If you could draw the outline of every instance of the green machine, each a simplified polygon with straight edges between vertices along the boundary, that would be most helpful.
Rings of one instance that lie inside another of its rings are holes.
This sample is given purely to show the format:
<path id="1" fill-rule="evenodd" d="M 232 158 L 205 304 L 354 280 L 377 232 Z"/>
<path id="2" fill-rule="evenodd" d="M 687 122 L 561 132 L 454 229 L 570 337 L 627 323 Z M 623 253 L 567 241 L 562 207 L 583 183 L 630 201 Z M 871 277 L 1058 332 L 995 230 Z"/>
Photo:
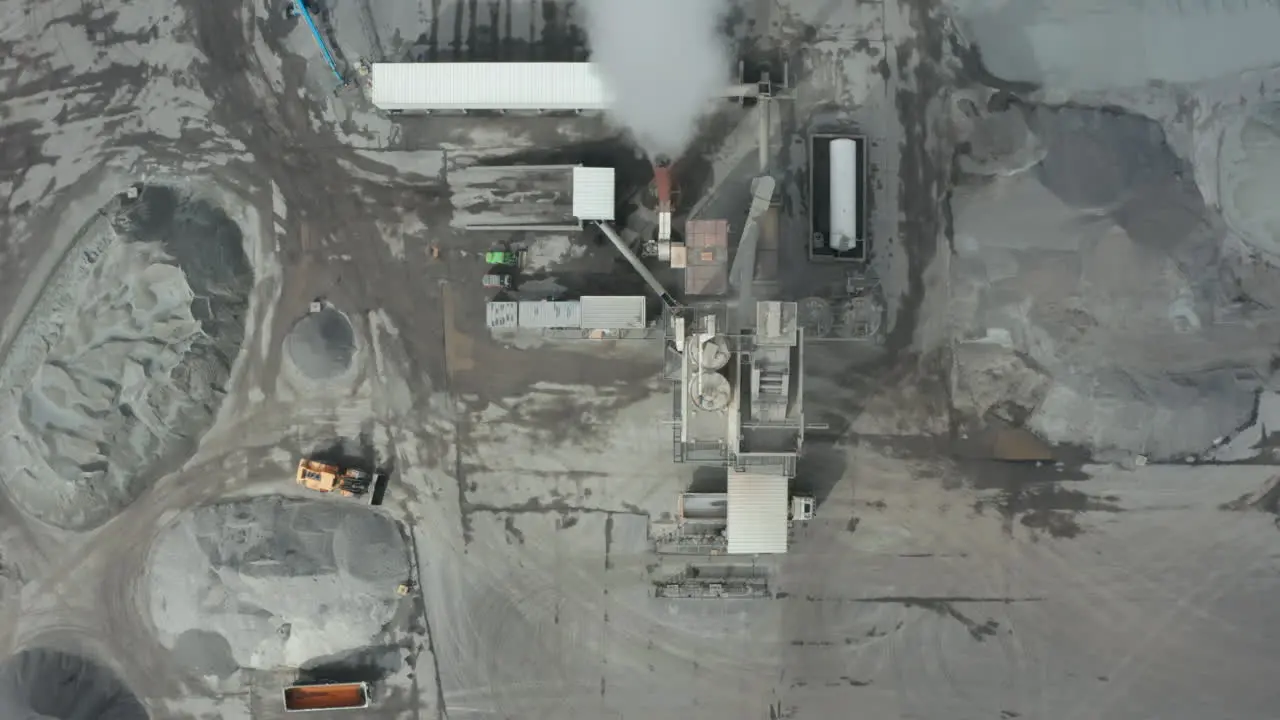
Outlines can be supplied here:
<path id="1" fill-rule="evenodd" d="M 524 251 L 520 250 L 491 250 L 485 252 L 485 264 L 501 266 L 520 267 L 523 263 L 525 255 Z"/>

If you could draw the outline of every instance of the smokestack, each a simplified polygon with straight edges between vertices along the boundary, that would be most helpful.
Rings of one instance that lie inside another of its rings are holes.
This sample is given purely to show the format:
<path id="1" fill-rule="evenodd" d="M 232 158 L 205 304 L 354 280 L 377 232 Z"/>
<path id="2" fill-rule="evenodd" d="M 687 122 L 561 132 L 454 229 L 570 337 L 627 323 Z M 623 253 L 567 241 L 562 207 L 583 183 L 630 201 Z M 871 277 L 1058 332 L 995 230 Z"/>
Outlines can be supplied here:
<path id="1" fill-rule="evenodd" d="M 658 204 L 658 218 L 659 224 L 657 240 L 667 242 L 671 241 L 673 205 L 672 196 L 671 163 L 670 158 L 664 155 L 657 155 L 654 164 L 654 174 L 655 192 Z"/>

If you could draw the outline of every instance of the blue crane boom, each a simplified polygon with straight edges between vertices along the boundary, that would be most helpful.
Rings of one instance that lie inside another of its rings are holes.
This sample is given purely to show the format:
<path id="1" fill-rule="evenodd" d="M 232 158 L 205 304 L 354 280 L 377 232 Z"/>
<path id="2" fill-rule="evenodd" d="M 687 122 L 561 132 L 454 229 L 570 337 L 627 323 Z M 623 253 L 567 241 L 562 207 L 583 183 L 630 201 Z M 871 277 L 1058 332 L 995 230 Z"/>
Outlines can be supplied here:
<path id="1" fill-rule="evenodd" d="M 340 84 L 345 84 L 345 80 L 336 63 L 312 15 L 306 6 L 306 0 L 293 0 L 292 5 L 293 9 L 303 17 L 318 44 L 327 63 Z"/>

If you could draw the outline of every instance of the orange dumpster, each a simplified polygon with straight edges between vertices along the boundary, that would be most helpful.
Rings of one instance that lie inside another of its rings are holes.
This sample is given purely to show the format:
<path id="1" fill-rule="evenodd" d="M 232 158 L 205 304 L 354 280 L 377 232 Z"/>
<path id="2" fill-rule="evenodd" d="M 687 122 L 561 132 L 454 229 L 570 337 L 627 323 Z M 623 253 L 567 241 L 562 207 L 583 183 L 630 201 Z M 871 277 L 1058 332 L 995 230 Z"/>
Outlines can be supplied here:
<path id="1" fill-rule="evenodd" d="M 355 683 L 336 683 L 297 685 L 284 688 L 284 701 L 286 712 L 366 708 L 369 704 L 369 691 L 368 684 L 364 682 Z"/>

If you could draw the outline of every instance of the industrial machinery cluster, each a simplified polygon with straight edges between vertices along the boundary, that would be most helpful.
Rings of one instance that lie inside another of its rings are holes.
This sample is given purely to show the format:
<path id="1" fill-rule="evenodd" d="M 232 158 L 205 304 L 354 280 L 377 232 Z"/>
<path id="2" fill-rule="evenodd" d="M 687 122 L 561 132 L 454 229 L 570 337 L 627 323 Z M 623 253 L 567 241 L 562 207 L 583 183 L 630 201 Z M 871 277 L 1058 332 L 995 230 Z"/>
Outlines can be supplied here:
<path id="1" fill-rule="evenodd" d="M 681 158 L 651 156 L 652 181 L 633 198 L 619 198 L 616 169 L 578 164 L 473 165 L 448 171 L 454 228 L 487 233 L 511 233 L 513 239 L 485 251 L 484 287 L 497 292 L 487 300 L 486 324 L 495 337 L 533 333 L 552 340 L 646 340 L 664 343 L 664 376 L 671 384 L 672 461 L 722 469 L 723 492 L 680 492 L 672 522 L 651 522 L 650 536 L 659 555 L 760 558 L 787 553 L 794 525 L 814 518 L 817 501 L 795 487 L 807 430 L 803 403 L 805 342 L 832 336 L 865 340 L 879 333 L 878 307 L 867 283 L 852 278 L 838 310 L 824 297 L 786 297 L 780 278 L 781 258 L 794 246 L 809 262 L 836 261 L 865 266 L 870 256 L 867 140 L 856 132 L 810 132 L 808 137 L 807 236 L 786 225 L 771 165 L 770 105 L 790 100 L 788 64 L 747 77 L 746 63 L 738 62 L 738 83 L 727 84 L 719 96 L 750 107 L 758 119 L 759 175 L 750 181 L 749 209 L 741 228 L 727 218 L 704 215 L 705 200 L 687 207 L 680 202 Z M 376 108 L 393 115 L 447 113 L 600 113 L 613 107 L 614 95 L 603 75 L 591 62 L 529 63 L 442 63 L 363 64 L 360 83 Z M 556 295 L 524 284 L 529 248 L 514 238 L 540 233 L 574 233 L 597 230 L 634 269 L 657 298 L 651 306 L 646 296 Z M 724 565 L 694 566 L 655 584 L 654 595 L 675 598 L 769 596 L 768 579 Z M 379 504 L 387 478 L 382 472 L 328 459 L 303 458 L 297 467 L 296 484 L 315 491 Z M 289 712 L 365 708 L 371 703 L 368 683 L 297 684 L 284 689 L 284 706 Z M 289 10 L 305 19 L 342 87 L 354 84 L 340 72 L 305 2 Z M 669 290 L 653 273 L 654 265 L 682 276 L 679 287 Z M 410 593 L 414 582 L 407 578 L 398 591 Z"/>
<path id="2" fill-rule="evenodd" d="M 672 382 L 673 461 L 724 467 L 724 493 L 681 494 L 672 527 L 653 529 L 659 551 L 680 554 L 768 555 L 787 552 L 790 525 L 813 517 L 815 501 L 791 489 L 805 441 L 803 360 L 806 332 L 862 339 L 878 333 L 877 306 L 853 281 L 838 311 L 822 298 L 778 299 L 779 259 L 787 243 L 805 243 L 808 260 L 867 263 L 867 139 L 856 133 L 811 133 L 808 139 L 809 177 L 808 237 L 783 237 L 775 179 L 769 172 L 769 104 L 787 99 L 788 69 L 747 79 L 743 62 L 738 64 L 738 83 L 725 86 L 722 97 L 752 104 L 759 117 L 760 176 L 752 182 L 751 206 L 743 227 L 676 206 L 680 169 L 676 158 L 652 157 L 653 179 L 634 211 L 618 219 L 617 182 L 613 168 L 573 166 L 474 166 L 450 174 L 456 226 L 476 231 L 571 232 L 595 225 L 661 300 L 661 318 L 649 318 L 643 296 L 525 297 L 516 278 L 522 266 L 521 248 L 493 251 L 485 258 L 495 262 L 484 284 L 499 292 L 487 305 L 486 322 L 495 335 L 531 333 L 560 338 L 662 338 L 667 346 L 666 377 Z M 374 106 L 391 113 L 597 113 L 613 106 L 613 91 L 593 63 L 438 63 L 374 63 L 369 72 L 369 95 Z M 664 286 L 643 258 L 683 273 L 677 293 Z"/>

